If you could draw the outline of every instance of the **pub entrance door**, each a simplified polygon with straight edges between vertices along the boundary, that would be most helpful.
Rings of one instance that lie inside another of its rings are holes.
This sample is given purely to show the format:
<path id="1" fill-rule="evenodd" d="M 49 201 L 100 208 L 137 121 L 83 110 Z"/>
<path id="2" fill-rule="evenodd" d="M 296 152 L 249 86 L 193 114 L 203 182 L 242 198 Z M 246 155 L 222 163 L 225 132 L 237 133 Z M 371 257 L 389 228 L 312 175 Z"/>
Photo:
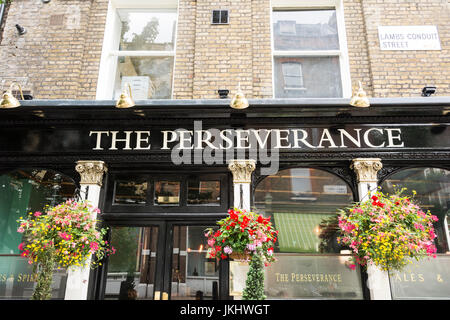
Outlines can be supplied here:
<path id="1" fill-rule="evenodd" d="M 203 232 L 207 227 L 215 225 L 213 221 L 207 222 L 193 222 L 159 221 L 140 226 L 111 226 L 111 243 L 117 249 L 116 254 L 110 256 L 106 273 L 106 285 L 104 291 L 104 299 L 135 300 L 167 300 L 171 299 L 196 300 L 206 300 L 219 299 L 221 280 L 226 279 L 225 268 L 218 265 L 224 265 L 213 259 L 208 259 L 206 255 L 207 249 L 207 242 Z"/>

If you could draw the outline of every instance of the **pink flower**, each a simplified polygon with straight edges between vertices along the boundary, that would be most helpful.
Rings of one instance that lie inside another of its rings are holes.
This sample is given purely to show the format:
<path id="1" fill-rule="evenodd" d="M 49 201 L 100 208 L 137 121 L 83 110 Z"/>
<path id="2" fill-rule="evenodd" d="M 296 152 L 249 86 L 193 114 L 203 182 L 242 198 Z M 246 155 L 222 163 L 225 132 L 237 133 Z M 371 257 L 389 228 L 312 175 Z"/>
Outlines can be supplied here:
<path id="1" fill-rule="evenodd" d="M 20 243 L 18 247 L 19 250 L 23 251 L 24 249 L 23 250 L 24 244 L 25 243 Z"/>
<path id="2" fill-rule="evenodd" d="M 355 270 L 356 269 L 356 265 L 354 264 L 350 264 L 349 267 L 351 270 Z"/>
<path id="3" fill-rule="evenodd" d="M 99 247 L 97 242 L 93 242 L 91 243 L 90 244 L 90 252 L 93 253 L 98 250 Z"/>
<path id="4" fill-rule="evenodd" d="M 213 238 L 208 239 L 208 242 L 207 242 L 210 247 L 212 247 L 214 245 L 215 241 L 215 239 Z"/>
<path id="5" fill-rule="evenodd" d="M 25 231 L 23 227 L 19 227 L 17 230 L 17 232 L 22 233 Z"/>
<path id="6" fill-rule="evenodd" d="M 38 211 L 34 213 L 34 216 L 37 217 L 42 215 L 43 214 L 39 211 Z"/>
<path id="7" fill-rule="evenodd" d="M 70 240 L 71 239 L 71 235 L 68 234 L 64 232 L 62 233 L 59 234 L 59 235 L 62 239 L 66 240 Z"/>
<path id="8" fill-rule="evenodd" d="M 227 254 L 231 254 L 233 251 L 231 247 L 227 246 L 225 246 L 223 250 L 225 254 L 226 253 Z"/>

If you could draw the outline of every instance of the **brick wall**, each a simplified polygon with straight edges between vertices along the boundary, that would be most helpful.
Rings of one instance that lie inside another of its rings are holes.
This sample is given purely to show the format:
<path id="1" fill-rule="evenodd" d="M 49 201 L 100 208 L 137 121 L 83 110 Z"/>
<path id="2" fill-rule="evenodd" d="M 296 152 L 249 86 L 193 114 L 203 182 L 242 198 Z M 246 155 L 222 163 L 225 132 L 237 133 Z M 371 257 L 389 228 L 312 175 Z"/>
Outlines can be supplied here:
<path id="1" fill-rule="evenodd" d="M 416 97 L 421 95 L 422 88 L 426 85 L 435 85 L 437 89 L 436 96 L 450 96 L 450 3 L 446 0 L 413 1 L 409 0 L 362 0 L 362 11 L 367 33 L 368 55 L 372 77 L 373 97 Z M 442 51 L 381 51 L 378 38 L 378 26 L 413 26 L 434 25 L 438 27 Z"/>
<path id="2" fill-rule="evenodd" d="M 35 98 L 42 99 L 92 99 L 95 94 L 106 13 L 107 1 L 95 0 L 52 1 L 46 5 L 40 0 L 12 0 L 6 20 L 3 39 L 0 48 L 0 84 L 3 90 L 13 81 L 19 82 L 25 90 L 30 90 Z M 16 22 L 28 31 L 25 35 L 19 36 L 15 27 Z"/>
<path id="3" fill-rule="evenodd" d="M 436 96 L 450 96 L 450 4 L 444 0 L 413 1 L 409 0 L 343 0 L 351 78 L 354 87 L 360 80 L 370 97 L 419 97 L 424 85 L 437 85 Z M 18 81 L 25 90 L 31 90 L 34 97 L 41 99 L 95 99 L 97 82 L 108 0 L 53 0 L 46 5 L 40 0 L 13 0 L 9 9 L 0 46 L 0 89 L 6 89 L 12 81 Z M 270 13 L 270 0 L 228 0 L 224 1 L 192 0 L 180 0 L 175 65 L 173 98 L 178 99 L 218 98 L 217 89 L 230 89 L 230 97 L 235 93 L 238 83 L 248 98 L 272 98 L 272 65 Z M 377 28 L 381 25 L 434 25 L 438 27 L 442 51 L 380 51 Z M 211 14 L 213 9 L 228 9 L 230 13 L 230 23 L 226 25 L 211 25 Z M 16 22 L 26 28 L 27 34 L 19 36 L 15 28 Z"/>
<path id="4" fill-rule="evenodd" d="M 239 81 L 242 89 L 248 97 L 252 97 L 252 72 L 253 68 L 252 61 L 252 0 L 217 1 L 197 0 L 194 66 L 193 98 L 218 98 L 217 89 L 229 89 L 231 93 L 235 92 Z M 229 24 L 223 25 L 211 25 L 211 15 L 213 9 L 229 9 Z"/>

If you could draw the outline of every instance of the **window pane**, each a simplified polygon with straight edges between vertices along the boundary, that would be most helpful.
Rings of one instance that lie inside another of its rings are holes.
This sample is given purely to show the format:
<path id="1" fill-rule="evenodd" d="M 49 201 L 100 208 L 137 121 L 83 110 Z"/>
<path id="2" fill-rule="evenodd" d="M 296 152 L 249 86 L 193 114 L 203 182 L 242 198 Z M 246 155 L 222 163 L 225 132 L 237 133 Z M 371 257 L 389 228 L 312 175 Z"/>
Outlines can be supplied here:
<path id="1" fill-rule="evenodd" d="M 337 28 L 336 14 L 335 10 L 304 10 L 300 11 L 273 11 L 273 18 L 274 50 L 328 50 L 339 49 L 338 33 Z"/>
<path id="2" fill-rule="evenodd" d="M 274 254 L 278 261 L 265 269 L 265 293 L 269 299 L 363 299 L 362 286 L 359 267 L 356 271 L 351 269 L 346 265 L 349 257 L 337 240 L 339 234 L 338 221 L 338 209 L 350 205 L 353 199 L 352 192 L 346 183 L 338 177 L 325 171 L 308 168 L 295 168 L 280 171 L 275 175 L 269 176 L 259 183 L 255 191 L 255 205 L 258 211 L 267 217 L 271 217 L 274 226 L 279 232 Z M 245 278 L 245 274 L 240 274 L 231 263 L 230 274 L 235 278 Z M 230 286 L 234 291 L 239 286 L 232 280 Z"/>
<path id="3" fill-rule="evenodd" d="M 156 181 L 155 184 L 155 205 L 179 205 L 180 189 L 180 182 L 162 181 Z"/>
<path id="4" fill-rule="evenodd" d="M 301 98 L 305 97 L 328 98 L 333 98 L 342 97 L 342 90 L 340 69 L 338 57 L 277 57 L 274 59 L 275 67 L 275 98 Z M 291 70 L 283 69 L 286 63 L 290 66 L 301 65 L 301 69 L 297 67 L 296 73 L 302 72 L 302 80 Z M 301 80 L 303 86 L 299 86 Z"/>
<path id="5" fill-rule="evenodd" d="M 173 63 L 173 57 L 128 57 L 118 57 L 118 66 L 115 87 L 114 99 L 118 99 L 123 89 L 129 90 L 127 84 L 130 84 L 132 91 L 132 97 L 134 100 L 147 99 L 170 99 L 172 91 Z"/>
<path id="6" fill-rule="evenodd" d="M 170 51 L 174 49 L 174 43 L 177 13 L 173 10 L 143 10 L 135 11 L 127 9 L 118 9 L 118 14 L 121 24 L 120 50 L 133 50 Z"/>
<path id="7" fill-rule="evenodd" d="M 74 183 L 60 174 L 47 170 L 19 170 L 8 174 L 0 175 L 0 254 L 19 254 L 18 246 L 22 238 L 22 234 L 17 232 L 18 225 L 16 221 L 20 217 L 26 217 L 27 213 L 31 211 L 43 211 L 45 205 L 53 206 L 68 199 L 73 197 L 75 189 Z"/>
<path id="8" fill-rule="evenodd" d="M 50 170 L 18 170 L 8 174 L 0 175 L 0 255 L 10 255 L 0 257 L 0 299 L 29 299 L 32 295 L 36 284 L 34 280 L 32 267 L 27 260 L 19 256 L 18 246 L 22 239 L 22 234 L 17 232 L 18 225 L 16 221 L 20 217 L 26 217 L 29 212 L 40 211 L 44 212 L 45 205 L 54 206 L 74 196 L 75 184 L 69 179 L 60 174 Z M 52 299 L 64 299 L 67 275 L 65 270 L 61 269 L 54 272 L 52 284 Z"/>
<path id="9" fill-rule="evenodd" d="M 220 204 L 220 181 L 208 181 L 188 180 L 188 204 L 191 205 Z"/>
<path id="10" fill-rule="evenodd" d="M 111 243 L 116 249 L 116 253 L 110 256 L 108 266 L 105 294 L 105 299 L 136 300 L 153 299 L 156 270 L 158 227 L 147 227 L 143 228 L 133 227 L 111 227 Z"/>
<path id="11" fill-rule="evenodd" d="M 204 235 L 204 231 L 207 226 L 174 226 L 173 233 L 172 278 L 171 299 L 198 300 L 203 300 L 218 299 L 219 269 L 219 261 L 215 259 L 210 259 L 206 258 L 207 239 Z"/>
<path id="12" fill-rule="evenodd" d="M 255 205 L 258 211 L 266 216 L 271 217 L 276 229 L 279 230 L 279 236 L 274 252 L 305 253 L 339 253 L 342 248 L 336 240 L 338 230 L 337 221 L 337 209 L 349 205 L 353 199 L 352 192 L 345 182 L 338 177 L 324 171 L 307 168 L 297 168 L 280 171 L 275 175 L 267 177 L 257 186 L 255 194 Z"/>
<path id="13" fill-rule="evenodd" d="M 293 63 L 287 62 L 286 63 L 282 63 L 282 71 L 284 80 L 284 84 L 285 88 L 303 88 L 303 75 L 301 67 L 301 64 L 297 63 Z"/>
<path id="14" fill-rule="evenodd" d="M 147 192 L 147 182 L 127 181 L 116 181 L 115 183 L 114 200 L 114 204 L 146 204 Z"/>

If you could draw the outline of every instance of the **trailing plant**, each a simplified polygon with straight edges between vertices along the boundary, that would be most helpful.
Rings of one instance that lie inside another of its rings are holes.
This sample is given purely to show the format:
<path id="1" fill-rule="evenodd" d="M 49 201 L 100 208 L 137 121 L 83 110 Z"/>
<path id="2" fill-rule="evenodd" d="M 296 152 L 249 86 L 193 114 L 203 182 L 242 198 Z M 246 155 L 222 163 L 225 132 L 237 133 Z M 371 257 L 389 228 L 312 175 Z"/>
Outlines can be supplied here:
<path id="1" fill-rule="evenodd" d="M 19 246 L 21 256 L 28 259 L 28 263 L 33 265 L 33 271 L 37 278 L 37 284 L 32 299 L 43 300 L 51 298 L 51 284 L 54 269 L 89 266 L 94 268 L 102 264 L 102 259 L 108 255 L 115 253 L 115 248 L 103 239 L 107 231 L 106 228 L 96 229 L 98 221 L 92 217 L 93 212 L 100 213 L 99 209 L 95 208 L 86 201 L 79 202 L 72 200 L 68 200 L 54 207 L 46 207 L 46 215 L 39 212 L 30 212 L 26 218 L 20 217 L 18 232 L 23 234 L 23 241 Z"/>
<path id="2" fill-rule="evenodd" d="M 391 195 L 383 193 L 379 190 L 366 201 L 356 203 L 352 206 L 341 210 L 338 218 L 341 235 L 337 240 L 341 243 L 347 245 L 352 249 L 352 269 L 358 264 L 364 267 L 371 263 L 379 267 L 383 270 L 401 270 L 414 259 L 418 260 L 428 256 L 436 257 L 436 248 L 434 242 L 436 236 L 433 223 L 439 219 L 428 211 L 424 212 L 416 202 L 414 198 L 403 194 L 408 189 L 402 188 Z M 413 196 L 417 193 L 413 190 Z"/>

